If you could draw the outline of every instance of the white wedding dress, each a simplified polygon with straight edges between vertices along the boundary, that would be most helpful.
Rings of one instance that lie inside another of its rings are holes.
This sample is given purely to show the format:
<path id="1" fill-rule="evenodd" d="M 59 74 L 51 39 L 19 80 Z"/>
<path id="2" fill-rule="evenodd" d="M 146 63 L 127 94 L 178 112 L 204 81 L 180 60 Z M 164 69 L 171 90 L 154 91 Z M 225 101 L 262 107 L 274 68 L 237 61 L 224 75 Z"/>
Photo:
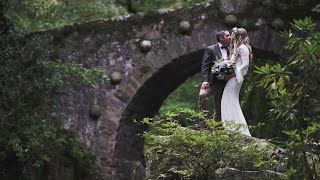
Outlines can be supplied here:
<path id="1" fill-rule="evenodd" d="M 243 82 L 243 78 L 247 73 L 249 65 L 249 49 L 244 45 L 240 45 L 239 49 L 240 51 L 240 56 L 236 59 L 234 55 L 231 56 L 230 61 L 236 62 L 236 77 L 231 78 L 226 84 L 223 94 L 221 102 L 221 117 L 223 125 L 226 129 L 233 131 L 237 131 L 247 136 L 251 136 L 244 116 L 240 106 L 239 99 L 239 93 Z"/>

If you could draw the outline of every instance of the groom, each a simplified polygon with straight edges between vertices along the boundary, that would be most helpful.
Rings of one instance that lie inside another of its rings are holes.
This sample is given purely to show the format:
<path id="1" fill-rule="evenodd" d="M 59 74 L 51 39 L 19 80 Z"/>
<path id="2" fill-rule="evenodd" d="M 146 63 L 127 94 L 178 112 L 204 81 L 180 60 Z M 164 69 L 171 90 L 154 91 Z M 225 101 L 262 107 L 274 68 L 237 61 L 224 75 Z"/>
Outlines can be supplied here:
<path id="1" fill-rule="evenodd" d="M 221 121 L 221 100 L 224 88 L 227 80 L 231 78 L 230 76 L 226 76 L 225 80 L 219 80 L 213 77 L 211 71 L 211 67 L 215 61 L 222 58 L 226 60 L 228 59 L 228 47 L 231 42 L 231 37 L 229 32 L 225 30 L 216 33 L 217 43 L 213 45 L 206 48 L 203 58 L 201 69 L 202 82 L 201 87 L 199 94 L 199 107 L 200 111 L 208 111 L 208 100 L 210 95 L 214 95 L 214 105 L 215 109 L 214 120 Z"/>

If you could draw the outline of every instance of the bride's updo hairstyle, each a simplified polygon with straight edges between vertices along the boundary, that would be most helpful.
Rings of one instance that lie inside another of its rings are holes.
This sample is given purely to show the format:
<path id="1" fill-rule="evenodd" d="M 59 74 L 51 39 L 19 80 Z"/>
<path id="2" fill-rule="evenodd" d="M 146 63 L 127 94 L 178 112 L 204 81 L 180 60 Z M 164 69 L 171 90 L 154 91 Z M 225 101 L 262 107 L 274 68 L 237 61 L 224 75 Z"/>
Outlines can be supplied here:
<path id="1" fill-rule="evenodd" d="M 251 46 L 249 44 L 249 38 L 247 34 L 247 32 L 244 28 L 240 28 L 234 27 L 232 30 L 231 35 L 231 39 L 232 37 L 231 43 L 232 53 L 235 54 L 235 55 L 237 59 L 240 55 L 239 46 L 243 44 L 249 49 L 249 59 L 251 60 L 253 56 Z"/>

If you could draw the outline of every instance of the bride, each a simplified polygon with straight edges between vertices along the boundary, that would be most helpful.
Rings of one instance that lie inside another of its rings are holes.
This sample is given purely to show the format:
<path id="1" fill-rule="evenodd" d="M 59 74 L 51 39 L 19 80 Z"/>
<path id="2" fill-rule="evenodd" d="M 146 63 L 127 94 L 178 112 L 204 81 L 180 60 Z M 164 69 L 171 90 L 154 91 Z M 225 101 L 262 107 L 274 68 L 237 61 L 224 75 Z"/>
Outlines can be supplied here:
<path id="1" fill-rule="evenodd" d="M 233 131 L 237 131 L 247 136 L 251 136 L 244 116 L 240 106 L 239 99 L 239 93 L 243 82 L 243 78 L 247 73 L 249 65 L 249 62 L 252 57 L 252 50 L 249 44 L 249 38 L 245 29 L 241 28 L 233 28 L 231 36 L 232 40 L 231 41 L 231 49 L 232 53 L 229 61 L 235 62 L 236 66 L 236 72 L 230 76 L 224 89 L 224 90 L 221 102 L 221 116 L 222 122 L 225 128 Z"/>

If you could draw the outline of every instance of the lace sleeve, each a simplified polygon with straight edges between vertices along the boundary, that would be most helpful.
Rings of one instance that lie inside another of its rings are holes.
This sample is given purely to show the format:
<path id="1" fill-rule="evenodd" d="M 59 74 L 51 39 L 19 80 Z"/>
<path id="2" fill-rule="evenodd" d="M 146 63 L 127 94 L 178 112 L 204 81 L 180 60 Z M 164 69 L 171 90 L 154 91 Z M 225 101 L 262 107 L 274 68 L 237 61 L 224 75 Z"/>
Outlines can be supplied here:
<path id="1" fill-rule="evenodd" d="M 236 75 L 237 82 L 240 83 L 243 81 L 243 78 L 247 73 L 249 66 L 249 50 L 245 45 L 241 45 L 239 48 L 241 61 L 241 65 L 238 67 L 237 68 L 235 73 Z"/>

